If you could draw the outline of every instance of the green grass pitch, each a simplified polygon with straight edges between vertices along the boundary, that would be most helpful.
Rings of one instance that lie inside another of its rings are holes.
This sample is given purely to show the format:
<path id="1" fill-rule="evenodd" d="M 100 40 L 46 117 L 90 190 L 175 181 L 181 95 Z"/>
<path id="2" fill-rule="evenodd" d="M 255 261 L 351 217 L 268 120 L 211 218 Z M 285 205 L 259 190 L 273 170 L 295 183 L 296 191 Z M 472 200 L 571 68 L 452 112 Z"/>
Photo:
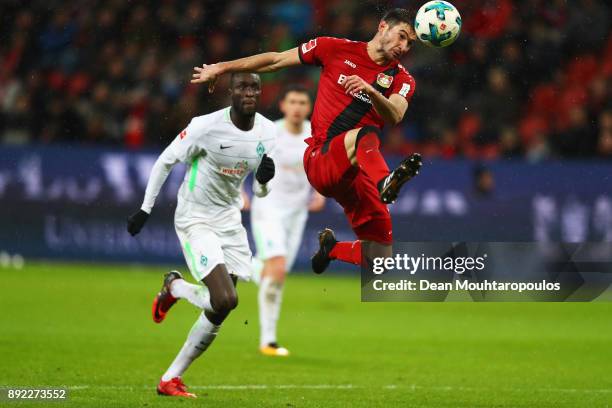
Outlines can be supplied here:
<path id="1" fill-rule="evenodd" d="M 258 333 L 255 285 L 242 282 L 238 288 L 240 304 L 223 326 L 217 340 L 183 377 L 199 397 L 196 401 L 156 396 L 155 387 L 160 377 L 177 352 L 198 313 L 194 307 L 181 300 L 160 326 L 151 322 L 150 304 L 161 283 L 164 267 L 34 263 L 20 271 L 0 270 L 2 280 L 0 296 L 0 386 L 69 386 L 69 399 L 49 406 L 92 407 L 250 406 L 291 407 L 403 406 L 422 407 L 612 407 L 612 303 L 598 302 L 577 304 L 493 303 L 405 303 L 369 304 L 360 302 L 359 282 L 357 278 L 295 274 L 288 278 L 280 324 L 280 339 L 293 353 L 288 359 L 264 357 L 257 353 Z M 43 406 L 40 402 L 18 403 L 0 401 L 0 406 Z"/>

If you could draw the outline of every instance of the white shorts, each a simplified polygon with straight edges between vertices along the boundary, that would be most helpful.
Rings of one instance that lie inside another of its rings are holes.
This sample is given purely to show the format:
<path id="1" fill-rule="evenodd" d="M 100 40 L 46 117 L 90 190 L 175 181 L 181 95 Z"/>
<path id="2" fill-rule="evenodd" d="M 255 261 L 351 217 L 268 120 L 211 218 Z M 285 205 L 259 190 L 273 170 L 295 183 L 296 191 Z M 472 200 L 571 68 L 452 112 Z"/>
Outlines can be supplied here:
<path id="1" fill-rule="evenodd" d="M 192 275 L 196 281 L 200 281 L 208 275 L 214 267 L 220 264 L 224 264 L 230 274 L 247 281 L 251 279 L 252 254 L 249 247 L 246 229 L 241 225 L 237 228 L 231 230 L 219 231 L 203 224 L 193 224 L 186 228 L 180 228 L 175 225 L 176 232 L 180 242 L 186 262 Z"/>
<path id="2" fill-rule="evenodd" d="M 261 208 L 251 211 L 251 227 L 256 247 L 256 257 L 262 261 L 277 256 L 282 256 L 286 258 L 286 268 L 289 272 L 293 265 L 302 240 L 302 237 L 308 214 L 307 208 L 303 208 L 291 210 L 282 210 L 271 207 L 266 207 L 265 210 Z"/>

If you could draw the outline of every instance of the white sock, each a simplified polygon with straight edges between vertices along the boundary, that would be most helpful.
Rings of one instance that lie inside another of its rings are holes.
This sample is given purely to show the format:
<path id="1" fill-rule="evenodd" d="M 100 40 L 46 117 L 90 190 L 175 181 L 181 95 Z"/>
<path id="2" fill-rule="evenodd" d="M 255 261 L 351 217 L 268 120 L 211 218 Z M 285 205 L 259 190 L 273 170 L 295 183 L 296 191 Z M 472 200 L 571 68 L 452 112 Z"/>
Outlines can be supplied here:
<path id="1" fill-rule="evenodd" d="M 192 328 L 185 343 L 176 357 L 168 369 L 162 377 L 162 381 L 168 381 L 175 377 L 181 376 L 195 359 L 197 358 L 206 350 L 216 337 L 220 326 L 212 323 L 208 320 L 203 311 Z"/>
<path id="2" fill-rule="evenodd" d="M 200 309 L 214 313 L 210 300 L 210 295 L 207 289 L 201 285 L 192 284 L 182 279 L 175 279 L 170 286 L 170 292 L 173 297 L 185 299 Z"/>
<path id="3" fill-rule="evenodd" d="M 260 346 L 264 346 L 270 343 L 276 342 L 276 332 L 277 322 L 280 314 L 280 310 L 282 299 L 283 283 L 273 281 L 270 277 L 266 276 L 261 280 L 258 295 L 259 310 L 260 326 Z"/>

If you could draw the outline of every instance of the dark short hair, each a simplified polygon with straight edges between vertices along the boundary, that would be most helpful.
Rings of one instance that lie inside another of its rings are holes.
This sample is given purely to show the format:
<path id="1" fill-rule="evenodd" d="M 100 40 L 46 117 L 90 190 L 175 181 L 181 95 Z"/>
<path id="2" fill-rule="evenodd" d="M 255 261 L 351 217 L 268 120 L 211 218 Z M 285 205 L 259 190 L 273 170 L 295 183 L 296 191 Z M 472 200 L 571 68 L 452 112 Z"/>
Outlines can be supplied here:
<path id="1" fill-rule="evenodd" d="M 310 100 L 312 99 L 309 90 L 304 86 L 300 84 L 291 84 L 287 86 L 286 86 L 281 93 L 280 96 L 279 100 L 281 100 L 285 99 L 288 94 L 292 92 L 294 92 L 307 95 Z"/>
<path id="2" fill-rule="evenodd" d="M 260 83 L 261 83 L 260 75 L 254 72 L 232 72 L 230 78 L 230 87 L 233 87 L 235 77 L 239 76 L 240 75 L 254 75 L 258 78 Z"/>
<path id="3" fill-rule="evenodd" d="M 406 23 L 412 27 L 414 22 L 415 14 L 412 10 L 401 8 L 396 8 L 388 10 L 381 19 L 381 21 L 385 21 L 390 27 L 392 27 L 400 23 Z"/>

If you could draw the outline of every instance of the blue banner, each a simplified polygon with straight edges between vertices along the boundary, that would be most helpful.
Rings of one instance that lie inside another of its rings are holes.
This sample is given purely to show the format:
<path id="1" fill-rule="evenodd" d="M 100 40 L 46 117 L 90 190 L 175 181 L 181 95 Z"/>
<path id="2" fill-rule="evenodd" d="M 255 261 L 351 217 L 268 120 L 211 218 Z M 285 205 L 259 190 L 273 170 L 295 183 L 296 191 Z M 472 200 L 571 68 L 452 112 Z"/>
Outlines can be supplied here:
<path id="1" fill-rule="evenodd" d="M 182 165 L 174 169 L 159 197 L 149 222 L 141 234 L 134 238 L 125 231 L 126 217 L 139 208 L 151 168 L 159 152 L 145 152 L 65 146 L 47 147 L 1 147 L 0 152 L 0 249 L 30 257 L 102 261 L 182 262 L 182 257 L 174 230 L 173 219 L 177 191 L 184 173 Z M 487 163 L 492 179 L 491 191 L 482 193 L 475 186 L 476 163 L 468 161 L 425 161 L 421 174 L 404 188 L 398 201 L 390 207 L 393 217 L 395 241 L 477 241 L 612 242 L 612 164 L 603 162 L 557 162 L 533 164 L 503 161 Z M 353 240 L 354 236 L 340 207 L 329 199 L 325 211 L 310 215 L 295 269 L 308 268 L 309 258 L 316 248 L 317 231 L 326 226 L 332 227 L 340 240 Z M 396 164 L 400 158 L 388 157 L 390 164 Z M 242 215 L 248 229 L 248 213 Z"/>

